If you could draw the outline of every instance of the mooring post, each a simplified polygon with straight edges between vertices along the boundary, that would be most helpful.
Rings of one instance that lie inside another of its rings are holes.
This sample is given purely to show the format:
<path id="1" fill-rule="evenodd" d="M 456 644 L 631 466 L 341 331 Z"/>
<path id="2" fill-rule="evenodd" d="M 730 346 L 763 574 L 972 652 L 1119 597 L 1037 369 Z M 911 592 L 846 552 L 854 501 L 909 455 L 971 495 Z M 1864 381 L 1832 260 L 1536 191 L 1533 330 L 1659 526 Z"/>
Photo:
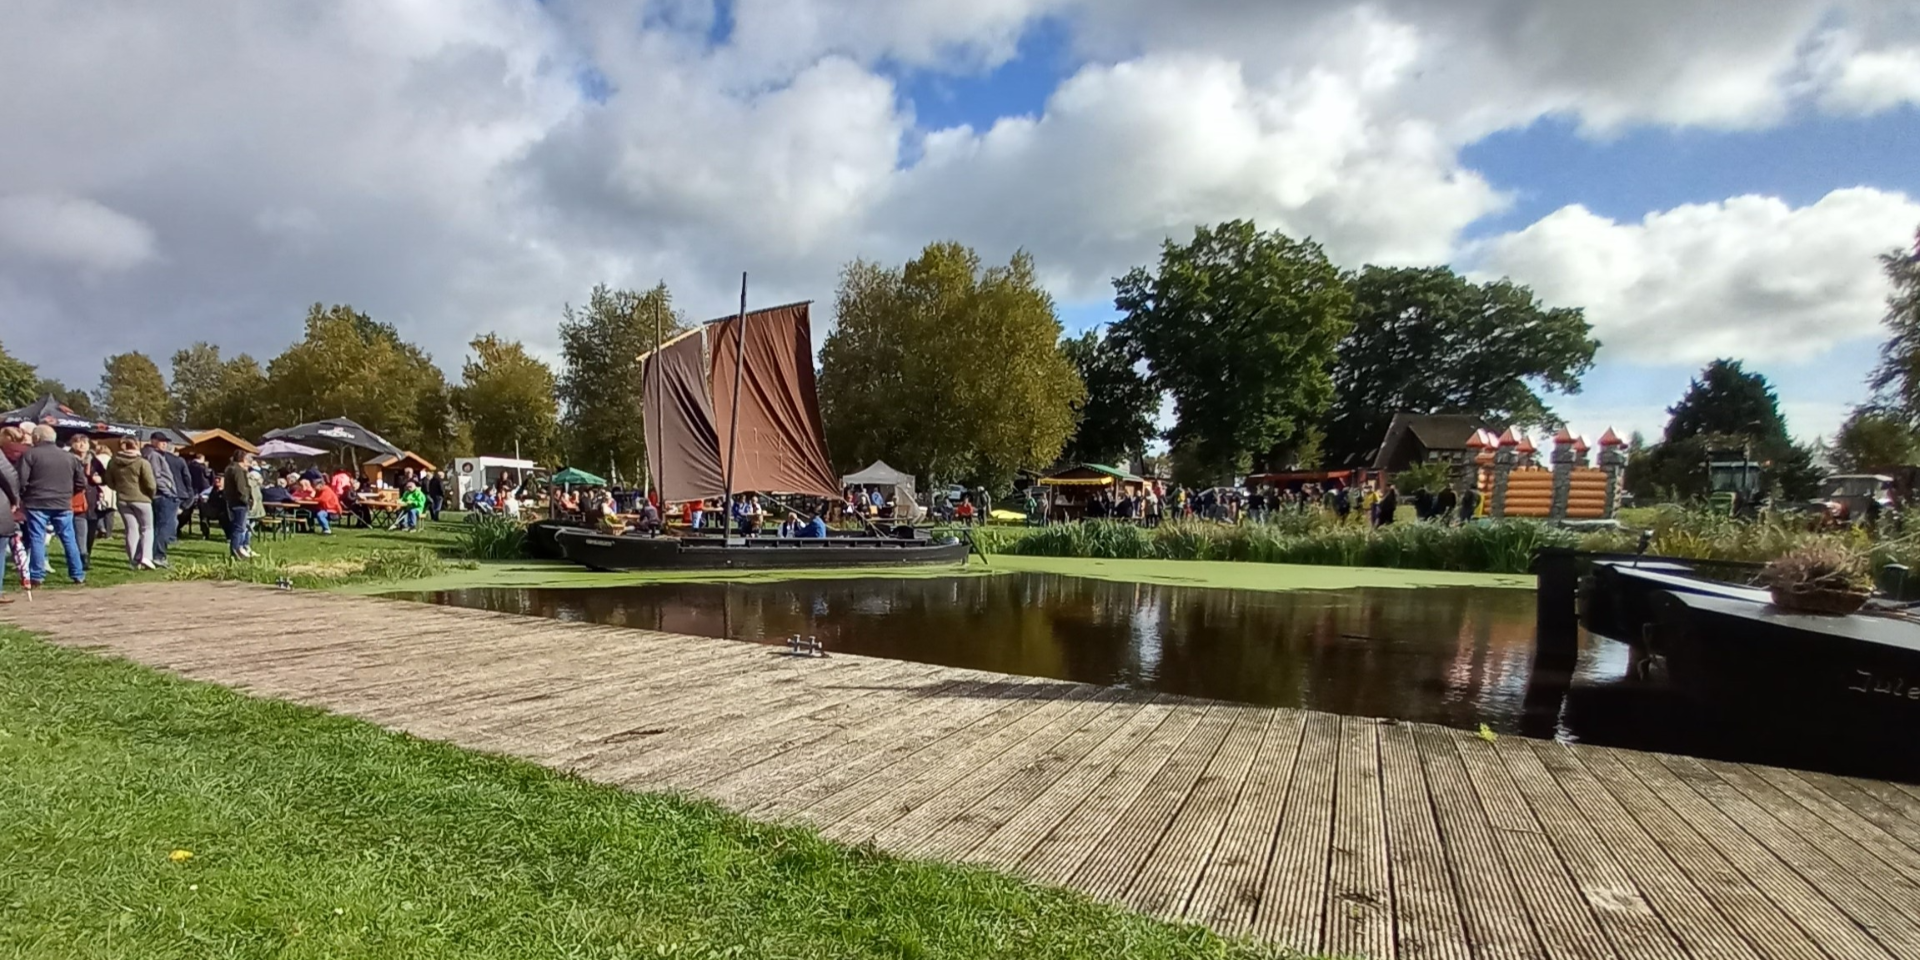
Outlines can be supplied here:
<path id="1" fill-rule="evenodd" d="M 1578 620 L 1577 609 L 1578 571 L 1576 555 L 1572 549 L 1551 547 L 1536 550 L 1532 565 L 1536 580 L 1536 664 L 1547 663 L 1571 665 L 1578 655 Z"/>

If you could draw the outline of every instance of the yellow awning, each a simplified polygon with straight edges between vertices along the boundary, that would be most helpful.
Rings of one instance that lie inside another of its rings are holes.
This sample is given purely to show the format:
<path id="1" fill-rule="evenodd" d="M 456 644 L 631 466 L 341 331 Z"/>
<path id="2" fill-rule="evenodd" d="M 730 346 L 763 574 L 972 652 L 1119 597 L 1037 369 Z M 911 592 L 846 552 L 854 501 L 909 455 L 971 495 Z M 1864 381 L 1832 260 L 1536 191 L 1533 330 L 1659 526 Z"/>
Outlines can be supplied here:
<path id="1" fill-rule="evenodd" d="M 1116 481 L 1112 476 L 1086 479 L 1062 478 L 1043 478 L 1037 482 L 1042 485 L 1055 486 L 1100 486 L 1111 485 Z"/>

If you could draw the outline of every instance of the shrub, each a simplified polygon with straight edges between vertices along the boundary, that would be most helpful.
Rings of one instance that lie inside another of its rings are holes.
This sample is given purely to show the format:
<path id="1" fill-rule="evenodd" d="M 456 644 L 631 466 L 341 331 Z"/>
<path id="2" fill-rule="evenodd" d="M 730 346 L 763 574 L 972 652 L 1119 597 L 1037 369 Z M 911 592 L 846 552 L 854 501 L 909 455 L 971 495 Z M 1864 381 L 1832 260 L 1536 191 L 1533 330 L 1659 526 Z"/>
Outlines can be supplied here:
<path id="1" fill-rule="evenodd" d="M 456 556 L 472 560 L 503 560 L 520 559 L 527 555 L 527 537 L 525 527 L 517 521 L 506 516 L 472 514 L 458 528 L 452 550 Z"/>

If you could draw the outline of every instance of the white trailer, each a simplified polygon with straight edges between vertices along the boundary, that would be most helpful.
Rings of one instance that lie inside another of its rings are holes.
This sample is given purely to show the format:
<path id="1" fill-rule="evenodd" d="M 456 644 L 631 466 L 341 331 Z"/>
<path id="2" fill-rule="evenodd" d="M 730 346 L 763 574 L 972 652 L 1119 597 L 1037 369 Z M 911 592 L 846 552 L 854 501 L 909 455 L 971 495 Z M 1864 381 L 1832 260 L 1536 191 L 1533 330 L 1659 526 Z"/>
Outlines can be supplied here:
<path id="1" fill-rule="evenodd" d="M 452 483 L 455 501 L 461 509 L 467 509 L 472 495 L 484 489 L 492 489 L 504 476 L 517 491 L 528 479 L 544 478 L 550 472 L 533 461 L 502 457 L 455 458 L 452 468 Z"/>

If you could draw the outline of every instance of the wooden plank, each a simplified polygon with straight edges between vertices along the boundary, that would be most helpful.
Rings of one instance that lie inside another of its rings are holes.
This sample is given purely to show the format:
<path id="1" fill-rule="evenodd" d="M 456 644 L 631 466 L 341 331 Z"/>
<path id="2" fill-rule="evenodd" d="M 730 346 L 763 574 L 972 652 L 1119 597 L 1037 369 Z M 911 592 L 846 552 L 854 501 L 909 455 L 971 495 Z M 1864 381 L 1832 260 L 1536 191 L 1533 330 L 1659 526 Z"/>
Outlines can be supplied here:
<path id="1" fill-rule="evenodd" d="M 1606 750 L 1606 756 L 1631 773 L 1640 783 L 1718 852 L 1733 869 L 1753 883 L 1796 926 L 1807 932 L 1822 951 L 1836 958 L 1884 957 L 1892 955 L 1796 872 L 1741 829 L 1740 825 L 1684 784 L 1652 756 L 1628 751 Z"/>
<path id="2" fill-rule="evenodd" d="M 934 797 L 980 766 L 996 763 L 1008 752 L 1029 757 L 1037 754 L 1032 742 L 1035 736 L 1050 744 L 1065 734 L 1053 727 L 1072 716 L 1087 701 L 1101 694 L 1104 688 L 1075 685 L 992 731 L 964 743 L 939 762 L 919 763 L 909 770 L 840 793 L 807 809 L 804 814 L 829 838 L 858 843 L 869 840 L 888 825 Z"/>
<path id="3" fill-rule="evenodd" d="M 1703 891 L 1618 801 L 1577 761 L 1575 747 L 1535 740 L 1527 745 L 1606 852 L 1612 855 L 1687 956 L 1736 959 L 1758 957 L 1815 960 L 1819 955 L 1796 929 L 1789 949 L 1757 951 L 1716 905 L 1713 888 Z M 1738 888 L 1753 901 L 1764 904 L 1764 898 L 1744 883 Z M 1730 903 L 1726 913 L 1742 909 Z M 1623 944 L 1622 951 L 1630 954 L 1635 950 Z"/>
<path id="4" fill-rule="evenodd" d="M 1108 714 L 1120 701 L 1133 699 L 1130 691 L 1108 688 L 1060 712 L 1023 742 L 1009 746 L 999 754 L 958 772 L 958 776 L 917 805 L 889 823 L 878 824 L 886 815 L 879 810 L 869 823 L 873 841 L 884 848 L 903 852 L 921 849 L 946 826 L 998 791 L 1020 773 L 1058 768 L 1048 764 L 1063 745 Z"/>
<path id="5" fill-rule="evenodd" d="M 830 722 L 839 707 L 867 694 L 865 690 L 845 688 L 849 685 L 883 687 L 897 683 L 914 683 L 932 676 L 938 668 L 895 661 L 871 661 L 839 673 L 834 684 L 805 682 L 805 677 L 791 677 L 797 681 L 777 689 L 769 688 L 767 698 L 746 695 L 727 698 L 722 711 L 702 714 L 697 721 L 679 723 L 660 736 L 634 739 L 615 744 L 597 753 L 592 763 L 581 768 L 610 783 L 645 784 L 671 778 L 670 771 L 693 758 L 746 741 L 754 741 L 791 724 Z"/>
<path id="6" fill-rule="evenodd" d="M 1342 717 L 1340 727 L 1326 908 L 1325 949 L 1339 956 L 1393 957 L 1395 946 L 1384 802 L 1380 780 L 1376 722 L 1367 718 Z"/>
<path id="7" fill-rule="evenodd" d="M 1009 705 L 1031 710 L 1042 699 L 1057 695 L 1062 688 L 1046 681 L 1013 678 L 974 694 L 957 698 L 930 723 L 913 726 L 883 740 L 860 739 L 821 757 L 818 762 L 790 767 L 776 776 L 757 778 L 754 782 L 738 786 L 735 795 L 739 806 L 749 813 L 792 816 L 825 797 L 859 784 L 869 777 L 896 764 L 903 764 L 918 751 L 949 738 L 971 733 L 974 737 L 1007 721 Z"/>
<path id="8" fill-rule="evenodd" d="M 729 807 L 742 808 L 757 791 L 776 796 L 797 785 L 895 743 L 901 734 L 938 728 L 940 719 L 953 720 L 946 706 L 948 702 L 965 703 L 988 698 L 1012 686 L 1010 682 L 968 681 L 913 691 L 910 705 L 881 718 L 879 722 L 837 728 L 819 739 L 730 770 L 722 770 L 699 786 L 702 793 Z"/>
<path id="9" fill-rule="evenodd" d="M 985 708 L 960 727 L 944 729 L 937 736 L 905 737 L 892 746 L 830 772 L 784 798 L 785 809 L 796 812 L 804 821 L 817 825 L 833 823 L 890 793 L 901 780 L 924 768 L 951 764 L 951 758 L 968 750 L 1070 692 L 1081 693 L 1085 687 L 1038 681 L 1012 687 L 1005 697 L 981 705 Z"/>
<path id="10" fill-rule="evenodd" d="M 1668 929 L 1620 861 L 1598 835 L 1587 813 L 1579 809 L 1524 740 L 1503 736 L 1494 747 L 1513 783 L 1525 800 L 1579 896 L 1618 955 L 1636 960 L 1676 960 L 1685 956 L 1684 948 Z"/>
<path id="11" fill-rule="evenodd" d="M 1406 960 L 1465 960 L 1472 955 L 1455 880 L 1448 866 L 1430 792 L 1411 731 L 1404 724 L 1382 723 L 1377 730 L 1383 817 L 1385 825 L 1394 921 L 1394 954 Z"/>
<path id="12" fill-rule="evenodd" d="M 1131 884 L 1121 895 L 1122 900 L 1137 909 L 1160 916 L 1183 916 L 1194 890 L 1213 855 L 1246 782 L 1274 713 L 1271 709 L 1248 706 L 1228 707 L 1232 725 L 1207 767 L 1195 783 L 1190 796 L 1167 827 L 1162 845 L 1140 864 Z"/>
<path id="13" fill-rule="evenodd" d="M 1102 763 L 1101 757 L 1123 747 L 1115 741 L 1126 742 L 1150 715 L 1142 712 L 1135 701 L 1101 711 L 1051 750 L 1005 778 L 963 810 L 917 837 L 903 837 L 895 848 L 906 855 L 934 855 L 960 859 L 1036 801 L 1065 776 L 1078 768 Z"/>
<path id="14" fill-rule="evenodd" d="M 1423 725 L 1410 727 L 1428 784 L 1447 862 L 1456 880 L 1462 914 L 1475 957 L 1503 960 L 1536 960 L 1547 955 L 1530 920 L 1479 796 L 1475 791 L 1454 741 L 1465 734 Z"/>
<path id="15" fill-rule="evenodd" d="M 1283 812 L 1288 785 L 1294 772 L 1307 714 L 1299 710 L 1278 710 L 1270 716 L 1247 777 L 1222 828 L 1220 842 L 1205 865 L 1183 913 L 1186 918 L 1235 936 L 1249 932 L 1262 899 L 1268 865 Z"/>
<path id="16" fill-rule="evenodd" d="M 1909 899 L 1920 890 L 1914 883 L 1920 876 L 1920 852 L 1902 842 L 1895 834 L 1879 826 L 1851 808 L 1788 770 L 1702 761 L 1702 766 L 1718 775 L 1789 826 L 1833 855 L 1834 850 L 1856 848 L 1873 859 L 1864 875 L 1909 891 Z"/>
<path id="17" fill-rule="evenodd" d="M 1067 815 L 1059 819 L 1046 835 L 1031 843 L 1019 862 L 997 864 L 1048 882 L 1063 883 L 1073 875 L 1115 823 L 1199 725 L 1209 707 L 1189 701 L 1178 701 L 1171 703 L 1169 715 L 1136 750 L 1108 769 L 1105 776 Z"/>
<path id="18" fill-rule="evenodd" d="M 1195 728 L 1119 815 L 1072 875 L 1069 886 L 1103 900 L 1120 903 L 1144 864 L 1156 852 L 1176 816 L 1191 799 L 1196 784 L 1214 758 L 1236 720 L 1245 713 L 1235 706 L 1219 705 L 1206 708 Z"/>
<path id="19" fill-rule="evenodd" d="M 1644 830 L 1762 956 L 1801 958 L 1834 956 L 1774 901 L 1767 891 L 1618 759 L 1616 750 L 1588 748 L 1572 755 L 1640 825 Z"/>
<path id="20" fill-rule="evenodd" d="M 1319 953 L 1323 946 L 1332 839 L 1334 798 L 1339 752 L 1339 717 L 1323 714 L 1309 714 L 1303 731 L 1299 757 L 1289 784 L 1285 806 L 1264 882 L 1264 894 L 1253 923 L 1255 935 L 1303 953 Z"/>
<path id="21" fill-rule="evenodd" d="M 1680 799 L 1695 809 L 1709 809 L 1714 815 L 1734 825 L 1788 867 L 1810 905 L 1831 904 L 1896 956 L 1920 956 L 1920 924 L 1891 902 L 1899 891 L 1884 891 L 1860 880 L 1859 872 L 1871 858 L 1852 843 L 1833 835 L 1849 849 L 1822 850 L 1692 759 L 1660 755 L 1633 758 L 1632 763 L 1653 770 L 1662 766 L 1678 782 L 1686 784 L 1704 805 Z"/>
<path id="22" fill-rule="evenodd" d="M 1132 719 L 1088 754 L 1082 763 L 1065 771 L 1022 807 L 1003 811 L 1005 819 L 964 852 L 963 858 L 974 863 L 1009 865 L 1023 862 L 1114 776 L 1116 770 L 1126 768 L 1128 764 L 1144 764 L 1157 755 L 1147 747 L 1173 734 L 1163 729 L 1170 722 L 1178 728 L 1191 723 L 1192 709 L 1175 709 L 1182 701 L 1161 695 L 1137 708 Z"/>
<path id="23" fill-rule="evenodd" d="M 1797 770 L 1790 776 L 1817 789 L 1836 803 L 1897 839 L 1910 849 L 1920 851 L 1920 825 L 1900 805 L 1905 794 L 1892 783 L 1862 781 Z"/>

